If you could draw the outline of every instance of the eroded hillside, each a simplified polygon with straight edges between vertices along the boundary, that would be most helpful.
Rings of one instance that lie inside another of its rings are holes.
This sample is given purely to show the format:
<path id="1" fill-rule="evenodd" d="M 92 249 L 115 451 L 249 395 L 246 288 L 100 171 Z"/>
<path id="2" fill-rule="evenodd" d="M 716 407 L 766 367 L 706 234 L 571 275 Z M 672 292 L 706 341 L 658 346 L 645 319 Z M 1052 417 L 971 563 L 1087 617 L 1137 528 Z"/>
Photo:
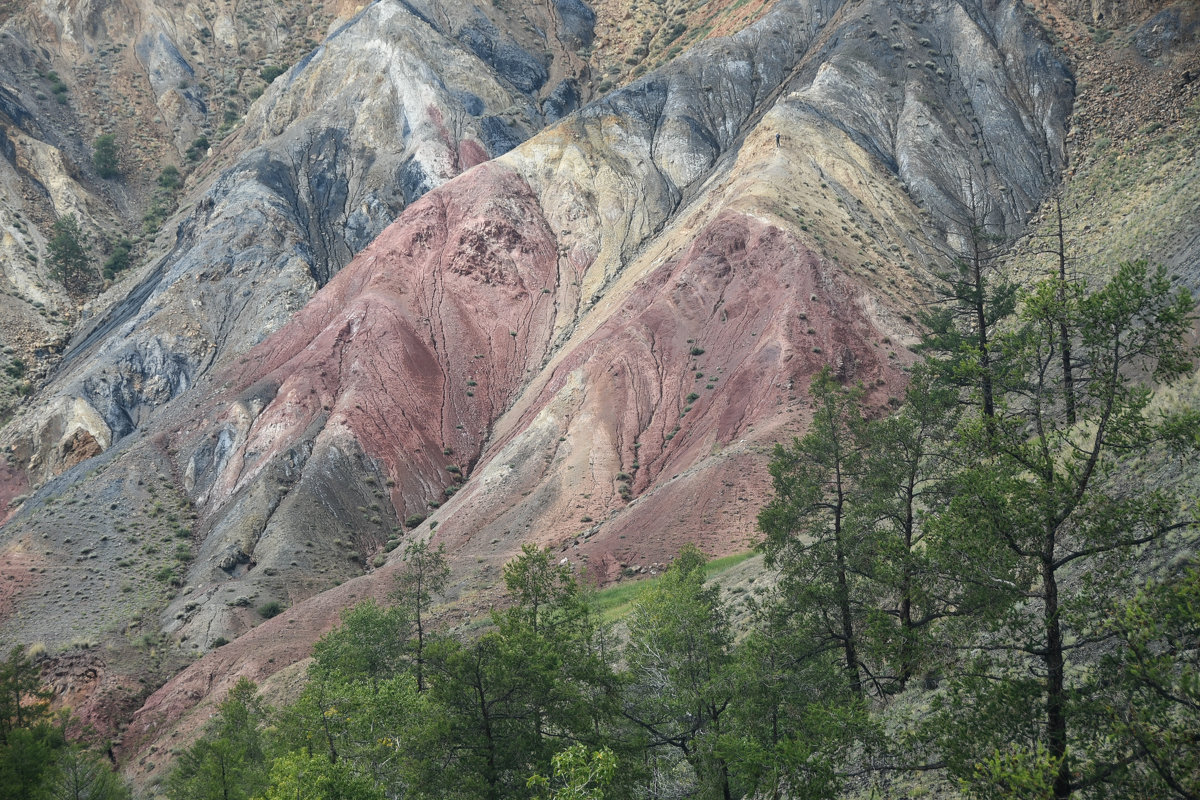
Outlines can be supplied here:
<path id="1" fill-rule="evenodd" d="M 967 246 L 973 224 L 1013 242 L 1067 173 L 1098 182 L 1107 163 L 1096 126 L 1070 125 L 1078 69 L 1105 37 L 1081 9 L 958 0 L 931 2 L 786 0 L 773 4 L 665 4 L 637 14 L 619 4 L 480 7 L 381 1 L 350 17 L 252 104 L 245 119 L 190 178 L 177 230 L 73 337 L 55 373 L 2 437 L 11 454 L 2 486 L 13 513 L 3 532 L 1 610 L 6 637 L 46 643 L 77 710 L 110 731 L 124 725 L 155 683 L 182 669 L 138 711 L 120 754 L 143 781 L 165 765 L 153 752 L 174 731 L 186 731 L 239 675 L 281 683 L 346 604 L 387 593 L 404 540 L 432 535 L 449 547 L 460 609 L 492 604 L 501 565 L 532 540 L 609 581 L 665 561 L 689 540 L 716 554 L 744 549 L 767 489 L 767 447 L 805 425 L 805 386 L 823 365 L 865 386 L 880 412 L 901 393 L 932 271 Z M 1170 46 L 1120 62 L 1138 76 L 1171 75 L 1163 129 L 1119 135 L 1145 155 L 1192 141 L 1194 89 L 1181 77 L 1194 54 L 1185 13 Z M 1162 246 L 1194 286 L 1187 181 L 1168 171 L 1175 224 L 1163 226 Z M 1081 112 L 1097 113 L 1089 99 L 1111 95 L 1088 83 Z M 269 620 L 258 610 L 275 602 L 287 610 Z M 1140 27 L 1119 34 L 1136 50 Z"/>

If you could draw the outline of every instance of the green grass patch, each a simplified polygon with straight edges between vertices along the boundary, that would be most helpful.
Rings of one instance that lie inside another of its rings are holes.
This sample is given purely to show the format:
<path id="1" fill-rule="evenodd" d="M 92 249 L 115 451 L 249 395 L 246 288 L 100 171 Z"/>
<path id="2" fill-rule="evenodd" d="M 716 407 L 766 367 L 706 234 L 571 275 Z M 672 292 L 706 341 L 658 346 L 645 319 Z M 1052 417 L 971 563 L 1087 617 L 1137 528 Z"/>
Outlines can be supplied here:
<path id="1" fill-rule="evenodd" d="M 591 597 L 593 607 L 604 622 L 613 622 L 628 616 L 634 602 L 658 577 L 657 576 L 640 580 L 628 580 L 597 592 Z M 706 579 L 711 579 L 754 556 L 755 550 L 735 554 L 711 560 L 705 566 Z"/>

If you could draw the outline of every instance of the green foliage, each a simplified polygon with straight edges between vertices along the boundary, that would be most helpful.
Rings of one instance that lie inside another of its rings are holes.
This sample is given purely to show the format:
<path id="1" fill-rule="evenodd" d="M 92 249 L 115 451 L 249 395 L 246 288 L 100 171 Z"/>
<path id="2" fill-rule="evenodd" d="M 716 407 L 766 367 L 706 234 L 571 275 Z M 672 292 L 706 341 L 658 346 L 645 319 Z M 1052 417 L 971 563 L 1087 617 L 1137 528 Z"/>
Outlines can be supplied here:
<path id="1" fill-rule="evenodd" d="M 119 273 L 132 266 L 133 241 L 121 235 L 111 246 L 110 254 L 103 264 L 102 271 L 104 278 L 111 280 Z"/>
<path id="2" fill-rule="evenodd" d="M 1052 795 L 1066 798 L 1078 783 L 1105 780 L 1115 755 L 1107 751 L 1110 732 L 1097 717 L 1092 702 L 1100 690 L 1093 675 L 1074 665 L 1079 648 L 1108 639 L 1105 627 L 1113 612 L 1112 601 L 1130 581 L 1130 557 L 1177 526 L 1178 499 L 1159 487 L 1129 494 L 1112 481 L 1123 460 L 1147 452 L 1163 435 L 1162 423 L 1148 413 L 1150 390 L 1134 376 L 1148 375 L 1167 382 L 1190 371 L 1193 354 L 1184 339 L 1195 319 L 1191 297 L 1172 290 L 1165 272 L 1136 263 L 1122 265 L 1108 284 L 1087 296 L 1048 280 L 1024 295 L 1018 325 L 995 340 L 1010 370 L 996 385 L 996 424 L 964 424 L 962 446 L 976 458 L 954 477 L 953 500 L 936 521 L 934 549 L 964 599 L 958 605 L 994 611 L 971 618 L 992 645 L 966 673 L 982 677 L 957 682 L 962 706 L 950 716 L 963 726 L 953 747 L 966 759 L 953 769 L 966 779 L 983 755 L 962 751 L 963 744 L 1032 753 L 1042 743 L 1058 769 Z M 1068 423 L 1057 326 L 1064 318 L 1077 339 L 1074 378 L 1082 388 L 1073 399 L 1074 424 Z"/>
<path id="3" fill-rule="evenodd" d="M 36 800 L 129 800 L 131 792 L 111 767 L 96 754 L 78 745 L 73 745 L 60 750 L 35 796 Z"/>
<path id="4" fill-rule="evenodd" d="M 7 658 L 0 663 L 0 745 L 7 744 L 11 733 L 21 729 L 27 729 L 49 720 L 49 705 L 54 693 L 42 686 L 40 672 L 37 666 L 27 655 L 23 646 L 16 646 L 10 650 Z"/>
<path id="5" fill-rule="evenodd" d="M 538 796 L 553 800 L 603 800 L 605 788 L 612 783 L 617 767 L 617 760 L 613 752 L 607 748 L 591 752 L 583 744 L 576 744 L 554 755 L 552 759 L 552 779 L 535 774 L 526 782 L 529 788 L 537 790 Z"/>
<path id="6" fill-rule="evenodd" d="M 93 143 L 92 164 L 100 178 L 109 179 L 118 177 L 120 173 L 115 138 L 115 134 L 104 134 L 97 137 Z"/>
<path id="7" fill-rule="evenodd" d="M 182 177 L 178 169 L 173 165 L 166 165 L 161 171 L 156 181 L 157 185 L 164 189 L 172 191 L 179 189 L 183 183 Z"/>
<path id="8" fill-rule="evenodd" d="M 435 549 L 430 548 L 428 542 L 416 542 L 408 547 L 404 556 L 405 567 L 397 577 L 396 589 L 393 595 L 412 617 L 416 634 L 415 649 L 416 678 L 418 691 L 424 691 L 424 650 L 426 642 L 426 620 L 433 595 L 443 593 L 450 574 L 443 545 Z"/>
<path id="9" fill-rule="evenodd" d="M 267 788 L 267 767 L 263 728 L 268 711 L 257 694 L 257 689 L 253 683 L 243 677 L 230 691 L 215 717 L 207 724 L 201 737 L 180 755 L 166 782 L 166 794 L 172 800 L 250 800 Z"/>
<path id="10" fill-rule="evenodd" d="M 18 645 L 0 663 L 0 800 L 127 800 L 129 792 L 106 762 L 82 743 L 69 741 L 66 732 L 72 723 L 66 711 L 52 717 L 49 708 L 54 693 L 42 684 L 39 666 Z"/>
<path id="11" fill-rule="evenodd" d="M 730 691 L 737 701 L 732 705 L 727 732 L 723 735 L 718 749 L 729 762 L 736 796 L 787 796 L 818 799 L 836 796 L 844 781 L 838 771 L 851 755 L 856 743 L 868 737 L 867 704 L 847 686 L 844 670 L 839 661 L 815 647 L 811 635 L 785 611 L 786 603 L 774 598 L 759 608 L 751 631 L 736 649 L 729 673 Z"/>
<path id="12" fill-rule="evenodd" d="M 1200 571 L 1193 567 L 1176 580 L 1148 586 L 1113 615 L 1108 626 L 1122 646 L 1106 657 L 1102 668 L 1106 674 L 1115 675 L 1117 692 L 1105 710 L 1115 738 L 1141 756 L 1117 777 L 1126 789 L 1155 797 L 1194 797 L 1200 795 L 1200 750 L 1195 746 L 1200 739 L 1200 650 L 1195 645 L 1200 639 Z"/>
<path id="13" fill-rule="evenodd" d="M 815 414 L 807 434 L 787 447 L 777 444 L 770 467 L 775 495 L 759 515 L 759 526 L 766 536 L 764 547 L 768 565 L 780 567 L 784 596 L 795 614 L 803 617 L 820 646 L 840 649 L 848 683 L 854 693 L 864 692 L 861 631 L 871 599 L 862 576 L 867 574 L 866 553 L 859 546 L 868 540 L 853 527 L 850 513 L 864 470 L 862 400 L 862 388 L 842 388 L 827 365 L 813 378 L 810 390 Z"/>
<path id="14" fill-rule="evenodd" d="M 70 213 L 57 219 L 53 226 L 53 234 L 48 243 L 49 257 L 52 277 L 59 281 L 73 295 L 84 295 L 91 287 L 93 277 L 88 246 L 83 232 L 75 215 Z"/>
<path id="15" fill-rule="evenodd" d="M 7 658 L 0 662 L 0 800 L 26 800 L 41 782 L 55 754 L 66 742 L 61 730 L 52 724 L 49 706 L 53 694 L 42 685 L 39 667 L 26 655 L 24 647 L 16 646 L 9 651 Z"/>
<path id="16" fill-rule="evenodd" d="M 272 83 L 278 77 L 286 72 L 286 68 L 276 65 L 267 65 L 260 70 L 260 76 L 267 84 Z"/>
<path id="17" fill-rule="evenodd" d="M 26 366 L 22 360 L 14 357 L 9 362 L 4 369 L 5 373 L 10 377 L 15 379 L 19 379 L 25 374 Z"/>
<path id="18" fill-rule="evenodd" d="M 964 250 L 954 262 L 953 267 L 934 273 L 940 281 L 939 292 L 942 302 L 931 311 L 920 315 L 920 321 L 926 332 L 920 349 L 929 356 L 926 363 L 949 384 L 970 390 L 977 399 L 984 416 L 989 419 L 995 415 L 993 384 L 1002 365 L 996 356 L 993 338 L 997 325 L 1010 316 L 1015 309 L 1017 286 L 1000 275 L 998 267 L 1002 238 L 981 222 L 982 212 L 972 200 L 969 217 L 960 223 L 966 231 Z"/>
<path id="19" fill-rule="evenodd" d="M 189 146 L 185 154 L 189 161 L 199 161 L 204 158 L 210 145 L 209 139 L 205 136 L 195 138 Z"/>
<path id="20" fill-rule="evenodd" d="M 174 209 L 176 204 L 176 194 L 183 185 L 183 178 L 178 169 L 173 165 L 168 165 L 162 169 L 156 181 L 157 187 L 152 196 L 150 205 L 143 216 L 143 229 L 148 234 L 155 234 Z M 190 158 L 192 150 L 188 150 Z"/>
<path id="21" fill-rule="evenodd" d="M 705 796 L 730 796 L 729 764 L 718 747 L 728 726 L 729 710 L 734 698 L 730 677 L 733 635 L 716 586 L 704 586 L 704 556 L 690 544 L 682 551 L 662 579 L 649 587 L 635 602 L 629 625 L 627 708 L 626 714 L 638 725 L 644 738 L 642 743 L 656 773 L 680 784 L 679 791 Z M 682 774 L 674 768 L 681 760 L 689 769 Z"/>
<path id="22" fill-rule="evenodd" d="M 404 656 L 410 628 L 409 616 L 402 607 L 384 607 L 368 599 L 343 612 L 341 626 L 323 637 L 313 649 L 314 662 L 310 672 L 317 677 L 329 675 L 377 682 L 399 671 L 404 663 Z"/>
<path id="23" fill-rule="evenodd" d="M 269 783 L 262 800 L 382 800 L 385 796 L 380 787 L 366 775 L 356 773 L 347 761 L 332 762 L 322 754 L 311 755 L 300 752 L 294 752 L 276 759 L 272 766 Z"/>
<path id="24" fill-rule="evenodd" d="M 973 778 L 967 785 L 970 795 L 981 800 L 1046 800 L 1052 797 L 1055 778 L 1060 769 L 1060 760 L 1051 755 L 1043 743 L 1037 741 L 1029 751 L 998 750 L 975 765 Z"/>
<path id="25" fill-rule="evenodd" d="M 275 600 L 271 600 L 258 606 L 257 611 L 264 619 L 269 619 L 278 615 L 284 611 L 286 607 L 282 602 Z"/>

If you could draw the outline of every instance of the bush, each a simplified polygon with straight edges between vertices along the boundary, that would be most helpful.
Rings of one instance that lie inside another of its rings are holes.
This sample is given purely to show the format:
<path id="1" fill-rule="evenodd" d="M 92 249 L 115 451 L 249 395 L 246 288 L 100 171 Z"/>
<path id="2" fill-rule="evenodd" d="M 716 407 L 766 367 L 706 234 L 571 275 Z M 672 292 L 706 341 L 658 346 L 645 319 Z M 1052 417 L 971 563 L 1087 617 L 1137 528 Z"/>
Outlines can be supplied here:
<path id="1" fill-rule="evenodd" d="M 280 601 L 272 600 L 260 605 L 257 609 L 259 615 L 266 619 L 272 618 L 283 612 L 286 607 Z"/>
<path id="2" fill-rule="evenodd" d="M 272 82 L 286 71 L 285 68 L 275 65 L 266 65 L 260 71 L 260 77 L 268 84 Z"/>
<path id="3" fill-rule="evenodd" d="M 206 136 L 198 136 L 191 144 L 186 153 L 186 157 L 192 161 L 199 161 L 204 157 L 210 145 L 209 141 Z"/>
<path id="4" fill-rule="evenodd" d="M 19 379 L 24 375 L 26 367 L 23 361 L 18 358 L 13 358 L 9 364 L 4 369 L 5 373 L 10 377 L 15 379 Z"/>
<path id="5" fill-rule="evenodd" d="M 411 529 L 416 527 L 426 520 L 426 516 L 421 514 L 415 514 L 408 517 L 405 521 L 405 527 Z"/>
<path id="6" fill-rule="evenodd" d="M 119 273 L 130 267 L 132 263 L 133 242 L 123 236 L 111 245 L 112 249 L 109 256 L 105 261 L 102 268 L 104 277 L 111 280 Z"/>
<path id="7" fill-rule="evenodd" d="M 158 186 L 168 190 L 175 190 L 182 186 L 182 177 L 178 169 L 173 165 L 168 165 L 162 169 L 157 179 Z"/>
<path id="8" fill-rule="evenodd" d="M 105 134 L 95 138 L 92 160 L 97 173 L 101 178 L 108 179 L 117 177 L 119 173 L 117 154 L 114 134 Z"/>

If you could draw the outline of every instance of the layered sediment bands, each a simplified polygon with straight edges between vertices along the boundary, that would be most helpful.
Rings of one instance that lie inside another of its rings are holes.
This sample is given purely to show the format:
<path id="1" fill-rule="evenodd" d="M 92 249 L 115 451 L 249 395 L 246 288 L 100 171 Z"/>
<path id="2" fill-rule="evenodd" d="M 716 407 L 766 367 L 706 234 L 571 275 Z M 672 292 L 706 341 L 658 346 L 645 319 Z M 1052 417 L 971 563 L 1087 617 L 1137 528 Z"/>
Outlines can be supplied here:
<path id="1" fill-rule="evenodd" d="M 621 564 L 664 560 L 685 542 L 699 540 L 715 553 L 743 547 L 753 532 L 753 516 L 729 519 L 739 504 L 716 489 L 736 475 L 742 501 L 757 501 L 763 494 L 762 448 L 804 414 L 801 400 L 810 377 L 827 363 L 844 379 L 872 386 L 872 402 L 881 404 L 902 379 L 894 352 L 878 346 L 885 337 L 863 309 L 862 289 L 791 233 L 747 215 L 725 210 L 700 230 L 688 248 L 637 283 L 604 323 L 546 372 L 543 384 L 502 425 L 490 455 L 452 507 L 439 513 L 438 535 L 458 549 L 491 555 L 496 568 L 527 540 L 569 549 L 569 558 L 591 560 L 593 573 L 610 580 L 618 576 Z M 501 536 L 501 541 L 479 541 L 479 531 Z M 747 471 L 760 473 L 747 482 Z"/>
<path id="2" fill-rule="evenodd" d="M 303 595 L 330 539 L 356 536 L 360 554 L 378 550 L 397 522 L 423 516 L 478 458 L 495 418 L 507 408 L 547 349 L 555 308 L 549 288 L 558 280 L 556 246 L 529 187 L 513 170 L 491 163 L 480 168 L 456 191 L 433 192 L 415 205 L 277 335 L 253 351 L 231 374 L 233 400 L 215 399 L 220 416 L 207 428 L 186 464 L 187 488 L 213 521 L 199 561 L 188 577 L 198 588 L 175 601 L 181 607 L 203 603 L 211 582 L 232 578 L 258 585 L 264 572 L 279 576 L 292 601 Z M 240 631 L 236 620 L 214 625 L 210 615 L 200 614 L 210 638 Z M 252 561 L 257 573 L 248 576 L 237 565 Z M 343 576 L 334 574 L 321 589 Z M 194 624 L 189 614 L 182 630 Z"/>
<path id="3" fill-rule="evenodd" d="M 394 0 L 371 5 L 332 33 L 323 44 L 275 81 L 251 108 L 242 129 L 223 145 L 214 162 L 228 166 L 208 175 L 193 193 L 194 210 L 179 223 L 173 246 L 127 293 L 75 335 L 39 407 L 5 432 L 5 441 L 21 452 L 35 484 L 62 470 L 64 462 L 40 446 L 47 428 L 74 429 L 81 422 L 56 416 L 82 399 L 108 430 L 90 432 L 98 440 L 119 441 L 216 364 L 245 351 L 280 326 L 410 203 L 464 170 L 510 149 L 542 126 L 541 97 L 554 92 L 543 84 L 552 76 L 569 83 L 583 64 L 562 42 L 541 47 L 536 58 L 470 3 L 455 6 L 465 20 L 475 20 L 477 36 L 449 23 L 460 16 L 431 15 Z M 165 392 L 157 370 L 140 368 L 149 361 L 173 365 Z M 577 86 L 572 97 L 557 96 L 557 114 L 572 110 L 580 95 Z M 520 65 L 536 65 L 543 80 L 529 82 Z"/>
<path id="4" fill-rule="evenodd" d="M 494 600 L 501 564 L 533 540 L 606 579 L 669 558 L 689 539 L 718 554 L 743 548 L 766 490 L 769 444 L 804 428 L 810 376 L 827 364 L 846 382 L 863 382 L 878 411 L 902 391 L 916 303 L 929 296 L 928 267 L 943 263 L 973 224 L 1010 237 L 1056 179 L 1071 96 L 1069 76 L 1016 3 L 789 0 L 732 38 L 709 41 L 500 156 L 421 193 L 375 241 L 326 281 L 311 274 L 304 194 L 344 179 L 312 180 L 324 164 L 344 164 L 373 175 L 358 132 L 343 140 L 330 134 L 289 162 L 266 143 L 218 181 L 181 234 L 179 253 L 67 357 L 79 376 L 110 372 L 114 356 L 140 341 L 142 364 L 180 350 L 196 354 L 164 392 L 176 398 L 130 420 L 134 429 L 98 459 L 130 470 L 155 454 L 171 464 L 159 471 L 194 504 L 193 555 L 172 598 L 150 614 L 174 653 L 202 653 L 232 638 L 159 690 L 135 721 L 123 756 L 140 764 L 139 749 L 188 720 L 187 710 L 223 691 L 241 668 L 261 678 L 295 660 L 352 596 L 383 595 L 402 550 L 382 551 L 387 538 L 435 535 L 450 546 L 457 598 L 479 607 Z M 330 70 L 348 28 L 264 95 L 257 131 L 294 99 L 309 70 Z M 437 116 L 412 107 L 395 86 L 389 106 L 407 113 L 415 144 L 404 152 L 442 154 L 424 163 L 448 165 L 455 149 L 415 123 Z M 448 139 L 488 147 L 482 123 L 449 91 L 469 134 Z M 107 408 L 132 404 L 114 376 L 97 403 Z M 104 445 L 119 415 L 101 411 L 88 435 Z M 282 599 L 288 614 L 259 626 L 255 605 Z M 72 425 L 54 423 L 50 440 L 87 444 Z M 285 323 L 287 306 L 301 306 L 297 274 L 319 291 Z M 44 532 L 24 510 L 15 529 L 30 543 Z M 256 326 L 277 329 L 238 358 L 231 356 L 256 341 Z M 119 504 L 88 524 L 116 525 Z M 33 595 L 16 593 L 11 608 L 30 608 Z M 112 548 L 133 546 L 114 530 Z M 394 20 L 412 13 L 387 3 Z M 471 48 L 451 54 L 475 64 Z"/>

